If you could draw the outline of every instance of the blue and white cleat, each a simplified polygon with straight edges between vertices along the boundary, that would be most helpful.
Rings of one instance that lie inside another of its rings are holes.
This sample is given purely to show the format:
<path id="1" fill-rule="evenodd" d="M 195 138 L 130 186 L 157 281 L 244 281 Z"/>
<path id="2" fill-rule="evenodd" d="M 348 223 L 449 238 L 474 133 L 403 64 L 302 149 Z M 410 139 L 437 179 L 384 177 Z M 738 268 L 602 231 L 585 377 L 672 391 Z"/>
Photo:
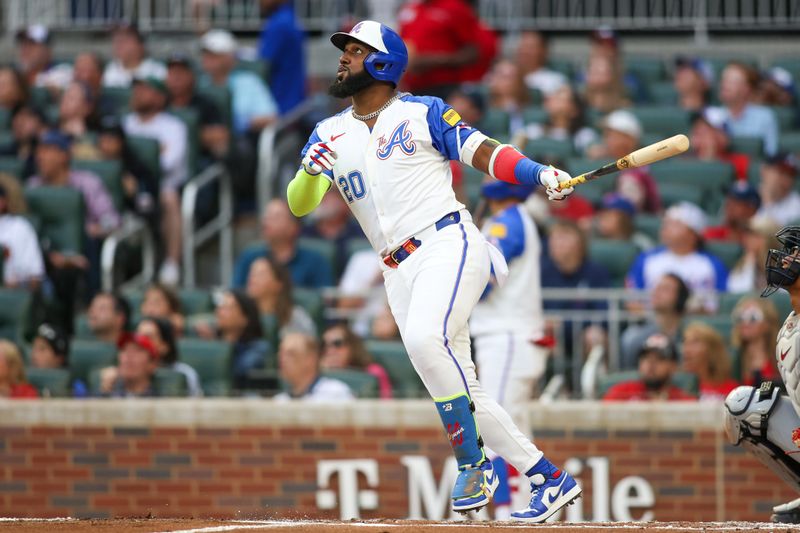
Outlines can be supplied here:
<path id="1" fill-rule="evenodd" d="M 527 509 L 522 510 L 511 513 L 511 519 L 515 521 L 522 521 L 534 523 L 543 522 L 559 510 L 575 501 L 581 494 L 582 490 L 571 475 L 552 466 L 549 462 L 543 459 L 549 467 L 542 473 L 537 473 L 531 476 L 532 497 Z"/>
<path id="2" fill-rule="evenodd" d="M 489 504 L 499 483 L 498 477 L 495 472 L 491 461 L 485 460 L 481 465 L 466 468 L 460 471 L 451 494 L 452 502 L 452 509 L 456 512 L 462 513 L 478 510 Z"/>

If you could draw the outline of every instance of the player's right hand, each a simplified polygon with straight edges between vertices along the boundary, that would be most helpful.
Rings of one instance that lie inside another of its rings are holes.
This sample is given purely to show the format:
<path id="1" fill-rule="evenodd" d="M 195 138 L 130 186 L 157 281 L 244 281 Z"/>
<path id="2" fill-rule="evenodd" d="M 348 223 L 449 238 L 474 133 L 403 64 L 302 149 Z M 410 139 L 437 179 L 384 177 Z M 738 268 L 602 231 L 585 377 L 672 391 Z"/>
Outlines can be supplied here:
<path id="1" fill-rule="evenodd" d="M 307 151 L 305 156 L 302 161 L 303 168 L 309 175 L 317 175 L 326 170 L 329 171 L 333 170 L 334 165 L 337 159 L 337 154 L 324 142 L 319 142 L 310 146 Z"/>

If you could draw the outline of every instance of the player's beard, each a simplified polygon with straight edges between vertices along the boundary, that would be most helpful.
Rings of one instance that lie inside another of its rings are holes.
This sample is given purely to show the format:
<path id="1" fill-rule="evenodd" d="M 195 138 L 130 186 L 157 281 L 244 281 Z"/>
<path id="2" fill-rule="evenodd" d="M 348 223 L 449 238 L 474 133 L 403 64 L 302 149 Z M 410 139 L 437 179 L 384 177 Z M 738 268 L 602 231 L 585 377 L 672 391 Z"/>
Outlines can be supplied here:
<path id="1" fill-rule="evenodd" d="M 377 81 L 371 77 L 367 71 L 363 70 L 362 72 L 355 74 L 350 74 L 340 81 L 336 80 L 329 86 L 328 91 L 329 95 L 338 98 L 348 98 L 373 85 Z"/>

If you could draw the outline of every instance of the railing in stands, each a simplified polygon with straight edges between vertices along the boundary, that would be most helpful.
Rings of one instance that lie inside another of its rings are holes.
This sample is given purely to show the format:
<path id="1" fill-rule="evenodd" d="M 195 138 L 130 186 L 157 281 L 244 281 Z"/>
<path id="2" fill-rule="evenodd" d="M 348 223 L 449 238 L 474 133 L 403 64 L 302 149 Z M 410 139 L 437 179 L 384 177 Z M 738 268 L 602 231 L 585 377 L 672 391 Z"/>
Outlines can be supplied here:
<path id="1" fill-rule="evenodd" d="M 568 0 L 478 0 L 478 10 L 482 18 L 495 29 L 511 32 L 526 29 L 586 31 L 605 25 L 621 30 L 668 30 L 693 31 L 699 40 L 707 31 L 737 29 L 785 30 L 800 28 L 800 0 Z M 136 20 L 143 30 L 194 32 L 212 27 L 226 27 L 232 30 L 251 31 L 260 29 L 262 21 L 258 0 L 2 0 L 3 14 L 6 29 L 12 31 L 35 22 L 46 24 L 59 30 L 85 30 L 102 28 L 119 19 Z M 296 13 L 308 31 L 332 32 L 354 19 L 374 17 L 389 23 L 403 0 L 294 0 Z"/>
<path id="2" fill-rule="evenodd" d="M 140 218 L 133 216 L 124 216 L 122 226 L 104 240 L 101 252 L 101 284 L 104 291 L 124 290 L 128 288 L 141 287 L 152 280 L 155 272 L 156 254 L 155 242 L 150 227 Z M 141 247 L 142 267 L 141 271 L 132 277 L 120 283 L 115 283 L 115 261 L 118 248 L 125 243 Z"/>
<path id="3" fill-rule="evenodd" d="M 183 262 L 183 287 L 194 288 L 197 282 L 196 272 L 197 252 L 202 246 L 215 237 L 219 239 L 219 251 L 220 285 L 229 285 L 232 279 L 233 263 L 233 196 L 231 178 L 224 165 L 217 163 L 206 169 L 190 180 L 183 189 L 181 201 Z M 198 196 L 202 187 L 217 183 L 218 212 L 213 219 L 198 228 L 195 218 Z"/>

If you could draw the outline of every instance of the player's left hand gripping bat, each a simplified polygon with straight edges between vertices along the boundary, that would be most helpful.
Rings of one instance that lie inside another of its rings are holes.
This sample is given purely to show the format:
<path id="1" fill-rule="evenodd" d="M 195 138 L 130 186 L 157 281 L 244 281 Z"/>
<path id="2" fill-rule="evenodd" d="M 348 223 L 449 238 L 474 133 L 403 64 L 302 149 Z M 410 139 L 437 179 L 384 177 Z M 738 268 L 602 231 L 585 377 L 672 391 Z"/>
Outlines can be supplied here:
<path id="1" fill-rule="evenodd" d="M 657 142 L 637 150 L 616 161 L 603 166 L 599 168 L 577 176 L 565 182 L 559 183 L 559 189 L 569 188 L 617 171 L 644 166 L 685 152 L 690 146 L 689 140 L 685 134 L 680 134 Z"/>

